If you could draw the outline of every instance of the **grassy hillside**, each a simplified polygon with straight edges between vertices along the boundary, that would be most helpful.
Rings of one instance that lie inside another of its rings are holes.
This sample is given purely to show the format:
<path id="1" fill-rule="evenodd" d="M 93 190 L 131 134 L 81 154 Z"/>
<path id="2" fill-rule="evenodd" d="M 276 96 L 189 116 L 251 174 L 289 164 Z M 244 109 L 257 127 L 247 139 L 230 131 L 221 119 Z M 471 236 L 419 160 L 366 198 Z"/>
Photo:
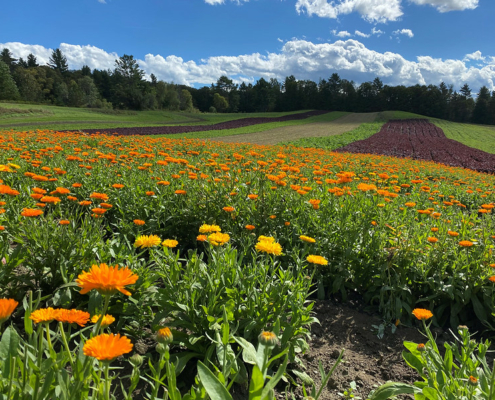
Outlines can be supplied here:
<path id="1" fill-rule="evenodd" d="M 63 130 L 98 129 L 105 129 L 121 127 L 155 126 L 170 125 L 186 125 L 211 124 L 248 117 L 278 117 L 305 111 L 278 113 L 247 113 L 224 114 L 194 113 L 163 111 L 156 110 L 152 111 L 140 111 L 110 110 L 62 107 L 47 105 L 41 105 L 10 103 L 0 103 L 0 130 L 27 130 L 40 129 Z"/>

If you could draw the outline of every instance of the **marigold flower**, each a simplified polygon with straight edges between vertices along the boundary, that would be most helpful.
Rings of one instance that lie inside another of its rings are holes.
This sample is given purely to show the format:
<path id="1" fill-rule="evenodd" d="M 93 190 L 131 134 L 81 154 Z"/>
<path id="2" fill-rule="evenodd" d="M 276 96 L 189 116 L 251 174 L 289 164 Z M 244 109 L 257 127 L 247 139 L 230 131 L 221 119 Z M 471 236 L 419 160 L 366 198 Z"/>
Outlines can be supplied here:
<path id="1" fill-rule="evenodd" d="M 315 243 L 316 241 L 315 239 L 308 236 L 302 235 L 299 238 L 303 241 L 309 243 Z"/>
<path id="2" fill-rule="evenodd" d="M 211 225 L 203 224 L 199 229 L 199 233 L 206 233 L 221 232 L 221 228 L 217 225 Z"/>
<path id="3" fill-rule="evenodd" d="M 42 210 L 34 209 L 24 208 L 22 212 L 21 213 L 22 216 L 27 217 L 36 217 L 42 214 L 43 214 L 43 212 Z"/>
<path id="4" fill-rule="evenodd" d="M 77 197 L 71 196 L 67 196 L 67 199 L 71 201 L 77 201 Z"/>
<path id="5" fill-rule="evenodd" d="M 470 247 L 474 245 L 474 243 L 468 240 L 463 240 L 465 241 L 460 241 L 459 244 L 461 247 Z"/>
<path id="6" fill-rule="evenodd" d="M 160 343 L 166 344 L 170 344 L 173 340 L 173 335 L 169 327 L 165 327 L 158 330 L 156 337 L 157 341 Z"/>
<path id="7" fill-rule="evenodd" d="M 85 311 L 73 309 L 69 310 L 65 309 L 58 309 L 56 314 L 55 319 L 56 320 L 63 323 L 73 324 L 77 324 L 82 327 L 86 325 L 90 318 L 90 314 Z"/>
<path id="8" fill-rule="evenodd" d="M 71 193 L 70 192 L 70 190 L 66 188 L 58 187 L 57 187 L 55 191 L 56 192 L 59 194 L 63 195 Z"/>
<path id="9" fill-rule="evenodd" d="M 254 200 L 258 198 L 258 195 L 254 194 L 249 194 L 248 197 L 249 199 Z"/>
<path id="10" fill-rule="evenodd" d="M 59 223 L 61 225 L 66 225 L 70 224 L 70 221 L 68 220 L 60 220 Z"/>
<path id="11" fill-rule="evenodd" d="M 178 241 L 174 240 L 167 239 L 162 242 L 162 244 L 163 246 L 169 248 L 173 248 L 177 246 L 178 245 Z"/>
<path id="12" fill-rule="evenodd" d="M 275 333 L 267 331 L 263 331 L 259 336 L 258 339 L 261 344 L 266 346 L 269 347 L 273 347 L 277 345 L 279 341 Z"/>
<path id="13" fill-rule="evenodd" d="M 125 185 L 121 184 L 113 184 L 112 187 L 117 189 L 121 189 L 125 187 Z"/>
<path id="14" fill-rule="evenodd" d="M 253 225 L 246 225 L 245 228 L 246 229 L 251 231 L 255 229 L 255 226 Z"/>
<path id="15" fill-rule="evenodd" d="M 433 316 L 432 312 L 426 309 L 423 309 L 417 308 L 413 310 L 412 313 L 418 320 L 426 320 L 433 317 Z"/>
<path id="16" fill-rule="evenodd" d="M 148 196 L 154 196 L 155 194 L 155 192 L 151 191 L 146 191 L 145 195 L 146 194 Z"/>
<path id="17" fill-rule="evenodd" d="M 100 327 L 104 329 L 105 328 L 112 324 L 114 321 L 115 323 L 115 319 L 112 315 L 106 314 L 102 319 Z M 100 315 L 95 315 L 91 318 L 91 322 L 95 324 L 97 323 L 100 317 Z"/>
<path id="18" fill-rule="evenodd" d="M 93 213 L 98 215 L 102 215 L 108 210 L 106 210 L 102 208 L 95 208 L 91 210 Z"/>
<path id="19" fill-rule="evenodd" d="M 113 205 L 112 205 L 108 203 L 100 203 L 100 207 L 105 208 L 103 209 L 108 209 L 113 208 Z"/>
<path id="20" fill-rule="evenodd" d="M 138 226 L 141 226 L 145 224 L 145 221 L 137 219 L 133 220 L 133 223 Z"/>
<path id="21" fill-rule="evenodd" d="M 84 200 L 86 201 L 83 201 L 79 202 L 79 205 L 84 206 L 88 206 L 92 204 L 92 202 L 90 201 Z"/>
<path id="22" fill-rule="evenodd" d="M 449 236 L 454 237 L 460 236 L 459 235 L 459 233 L 454 231 L 450 231 L 449 229 L 448 234 Z"/>
<path id="23" fill-rule="evenodd" d="M 267 236 L 260 235 L 258 238 L 258 241 L 266 241 L 270 243 L 274 243 L 275 242 L 275 238 L 271 237 L 267 237 Z"/>
<path id="24" fill-rule="evenodd" d="M 5 227 L 0 225 L 0 231 L 4 231 L 5 229 Z"/>
<path id="25" fill-rule="evenodd" d="M 47 193 L 47 190 L 42 189 L 40 188 L 34 187 L 32 190 L 33 192 L 37 194 L 41 194 L 43 195 Z M 1 185 L 0 188 L 1 189 Z M 1 194 L 1 190 L 0 191 Z"/>
<path id="26" fill-rule="evenodd" d="M 489 276 L 489 281 L 493 282 L 494 284 L 495 282 L 495 276 L 491 276 L 490 278 Z"/>
<path id="27" fill-rule="evenodd" d="M 290 226 L 291 223 L 287 221 L 285 222 L 284 223 L 285 226 Z"/>
<path id="28" fill-rule="evenodd" d="M 472 376 L 470 376 L 468 380 L 468 383 L 472 386 L 477 386 L 478 384 L 478 379 L 476 377 Z"/>
<path id="29" fill-rule="evenodd" d="M 223 207 L 222 209 L 227 212 L 233 212 L 235 210 L 234 207 L 228 206 L 227 207 Z"/>
<path id="30" fill-rule="evenodd" d="M 324 265 L 328 265 L 328 262 L 324 257 L 316 255 L 310 255 L 307 257 L 307 261 L 314 264 Z"/>
<path id="31" fill-rule="evenodd" d="M 416 205 L 416 203 L 414 202 L 409 202 L 405 203 L 405 206 L 408 207 L 415 207 Z"/>
<path id="32" fill-rule="evenodd" d="M 142 235 L 137 237 L 135 243 L 134 242 L 134 247 L 139 248 L 137 247 L 146 248 L 157 246 L 161 243 L 161 240 L 159 236 L 155 235 Z"/>
<path id="33" fill-rule="evenodd" d="M 208 239 L 206 235 L 198 235 L 196 240 L 199 241 L 204 242 L 208 240 Z"/>
<path id="34" fill-rule="evenodd" d="M 103 193 L 98 193 L 94 192 L 90 195 L 90 199 L 91 198 L 97 199 L 105 201 L 109 199 L 108 195 L 107 195 Z"/>
<path id="35" fill-rule="evenodd" d="M 82 186 L 82 184 L 80 183 L 76 183 L 72 184 L 72 187 L 77 188 L 83 187 Z"/>
<path id="36" fill-rule="evenodd" d="M 256 245 L 255 248 L 257 251 L 267 253 L 267 254 L 280 255 L 282 254 L 282 248 L 280 244 L 278 243 L 273 243 L 268 241 L 262 240 L 263 241 L 259 241 Z"/>
<path id="37" fill-rule="evenodd" d="M 120 334 L 101 334 L 86 341 L 83 347 L 83 353 L 87 356 L 93 357 L 100 361 L 105 361 L 109 362 L 116 358 L 132 351 L 133 345 L 129 339 L 125 336 L 121 336 Z"/>
<path id="38" fill-rule="evenodd" d="M 417 350 L 421 352 L 427 351 L 426 350 L 425 344 L 421 343 L 417 345 Z"/>
<path id="39" fill-rule="evenodd" d="M 433 227 L 429 230 L 431 230 L 431 232 L 438 232 L 439 228 L 435 227 Z"/>
<path id="40" fill-rule="evenodd" d="M 208 242 L 215 246 L 222 245 L 226 243 L 230 240 L 230 236 L 228 234 L 217 232 L 213 233 L 208 236 Z"/>
<path id="41" fill-rule="evenodd" d="M 175 194 L 184 195 L 186 194 L 186 191 L 184 190 L 177 190 L 176 189 Z"/>
<path id="42" fill-rule="evenodd" d="M 0 299 L 0 324 L 1 324 L 6 321 L 10 317 L 17 306 L 18 302 L 13 299 Z"/>
<path id="43" fill-rule="evenodd" d="M 79 275 L 76 281 L 78 285 L 81 289 L 80 293 L 85 294 L 94 289 L 103 295 L 111 295 L 119 291 L 124 294 L 129 296 L 132 294 L 124 288 L 125 286 L 134 284 L 138 280 L 138 276 L 128 268 L 119 269 L 118 265 L 114 266 L 109 266 L 102 262 L 100 265 L 93 265 L 88 273 L 86 271 Z"/>
<path id="44" fill-rule="evenodd" d="M 59 311 L 60 310 L 49 307 L 50 308 L 43 308 L 36 310 L 32 312 L 29 318 L 35 323 L 37 324 L 42 323 L 48 323 L 52 321 L 57 317 Z"/>
<path id="45" fill-rule="evenodd" d="M 428 237 L 428 242 L 433 243 L 434 243 L 438 242 L 438 238 L 434 237 Z"/>

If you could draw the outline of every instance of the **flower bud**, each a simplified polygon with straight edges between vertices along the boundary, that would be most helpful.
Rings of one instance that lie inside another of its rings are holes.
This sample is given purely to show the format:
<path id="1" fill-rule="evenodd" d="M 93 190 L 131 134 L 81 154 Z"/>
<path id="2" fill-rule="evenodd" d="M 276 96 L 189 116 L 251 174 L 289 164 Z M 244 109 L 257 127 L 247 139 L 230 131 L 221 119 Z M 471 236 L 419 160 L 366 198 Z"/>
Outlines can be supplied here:
<path id="1" fill-rule="evenodd" d="M 472 376 L 470 376 L 468 380 L 468 383 L 472 386 L 477 386 L 478 384 L 478 379 L 476 377 Z"/>
<path id="2" fill-rule="evenodd" d="M 417 345 L 417 350 L 421 352 L 425 352 L 426 350 L 425 344 L 421 343 Z"/>
<path id="3" fill-rule="evenodd" d="M 143 363 L 143 357 L 140 355 L 136 353 L 134 355 L 130 357 L 129 362 L 130 360 L 131 365 L 136 368 L 140 367 Z"/>
<path id="4" fill-rule="evenodd" d="M 156 350 L 159 354 L 163 354 L 168 350 L 168 346 L 167 345 L 162 343 L 158 343 L 155 348 Z"/>
<path id="5" fill-rule="evenodd" d="M 170 344 L 173 340 L 173 335 L 169 327 L 164 327 L 157 332 L 157 336 L 156 337 L 158 342 L 164 344 Z"/>
<path id="6" fill-rule="evenodd" d="M 277 345 L 278 343 L 278 339 L 276 335 L 272 332 L 267 331 L 263 331 L 259 336 L 258 338 L 260 343 L 268 347 L 273 347 Z"/>

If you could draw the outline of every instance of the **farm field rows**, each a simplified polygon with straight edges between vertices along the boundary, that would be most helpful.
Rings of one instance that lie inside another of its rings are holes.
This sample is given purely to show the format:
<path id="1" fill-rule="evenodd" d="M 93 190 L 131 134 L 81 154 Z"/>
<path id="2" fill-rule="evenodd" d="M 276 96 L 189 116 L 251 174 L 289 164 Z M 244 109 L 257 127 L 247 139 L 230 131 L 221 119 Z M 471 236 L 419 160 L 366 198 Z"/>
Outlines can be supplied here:
<path id="1" fill-rule="evenodd" d="M 260 132 L 249 134 L 218 137 L 212 137 L 211 140 L 233 143 L 237 142 L 241 142 L 262 145 L 273 145 L 278 143 L 307 137 L 318 138 L 342 134 L 357 128 L 362 124 L 371 122 L 375 120 L 377 113 L 352 113 L 328 122 L 320 122 L 302 125 L 281 127 L 267 130 Z"/>
<path id="2" fill-rule="evenodd" d="M 208 368 L 221 368 L 229 379 L 247 386 L 249 357 L 230 357 L 240 347 L 281 357 L 271 373 L 288 369 L 293 379 L 304 376 L 304 363 L 299 354 L 307 352 L 315 323 L 312 300 L 358 296 L 381 315 L 383 327 L 413 324 L 412 310 L 419 307 L 433 311 L 435 326 L 456 328 L 459 324 L 494 332 L 495 236 L 493 216 L 495 176 L 424 161 L 369 154 L 336 153 L 322 149 L 215 142 L 196 139 L 173 139 L 168 136 L 105 136 L 42 130 L 0 133 L 0 260 L 3 265 L 0 276 L 1 295 L 20 302 L 12 317 L 22 336 L 7 328 L 17 346 L 26 346 L 47 372 L 44 381 L 29 381 L 32 387 L 45 383 L 48 391 L 56 389 L 58 362 L 76 368 L 70 359 L 85 360 L 67 382 L 69 393 L 94 393 L 108 381 L 103 363 L 88 361 L 100 351 L 91 336 L 106 333 L 126 335 L 121 348 L 143 355 L 131 359 L 133 374 L 124 379 L 123 389 L 134 390 L 136 381 L 149 393 L 174 383 L 154 384 L 152 380 L 139 380 L 140 367 L 156 380 L 162 380 L 158 367 L 169 358 L 175 362 L 178 381 L 193 381 L 197 370 L 204 382 Z M 397 124 L 440 136 L 440 132 L 425 121 L 390 122 L 386 127 Z M 325 400 L 335 398 L 338 387 L 325 389 Z M 368 395 L 372 383 L 362 383 L 361 394 Z M 73 325 L 68 338 L 63 324 L 80 321 Z M 125 366 L 113 356 L 112 365 Z M 325 359 L 325 369 L 334 363 Z M 111 392 L 121 392 L 115 383 Z M 334 118 L 327 114 L 313 118 Z"/>
<path id="3" fill-rule="evenodd" d="M 441 129 L 426 120 L 420 119 L 410 120 L 393 120 L 383 125 L 380 131 L 367 139 L 355 142 L 336 150 L 342 152 L 380 154 L 397 157 L 405 157 L 437 162 L 452 166 L 457 166 L 490 173 L 495 172 L 495 155 L 490 154 L 467 146 L 454 140 L 448 139 Z"/>

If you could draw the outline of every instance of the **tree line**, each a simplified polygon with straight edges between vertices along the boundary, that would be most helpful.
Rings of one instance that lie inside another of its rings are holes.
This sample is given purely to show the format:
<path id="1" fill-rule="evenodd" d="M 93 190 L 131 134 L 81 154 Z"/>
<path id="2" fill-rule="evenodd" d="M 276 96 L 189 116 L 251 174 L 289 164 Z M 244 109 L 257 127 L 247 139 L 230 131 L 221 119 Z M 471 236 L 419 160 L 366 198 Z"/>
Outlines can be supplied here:
<path id="1" fill-rule="evenodd" d="M 327 79 L 320 79 L 318 83 L 308 80 L 298 80 L 292 75 L 283 80 L 259 78 L 255 83 L 235 83 L 226 76 L 222 76 L 213 85 L 197 88 L 161 81 L 152 74 L 146 80 L 144 72 L 132 55 L 124 55 L 115 61 L 115 68 L 111 70 L 91 70 L 87 65 L 78 70 L 69 70 L 67 60 L 60 49 L 54 49 L 47 65 L 40 65 L 32 53 L 25 59 L 15 59 L 9 49 L 5 48 L 0 52 L 0 100 L 17 100 L 66 106 L 136 110 L 152 109 L 231 113 L 244 112 L 278 112 L 311 109 L 357 112 L 373 112 L 391 110 L 405 111 L 458 122 L 470 122 L 482 124 L 495 124 L 495 91 L 491 92 L 486 86 L 481 87 L 475 96 L 467 83 L 458 91 L 443 82 L 438 85 L 391 86 L 383 84 L 380 78 L 358 85 L 334 73 Z"/>

